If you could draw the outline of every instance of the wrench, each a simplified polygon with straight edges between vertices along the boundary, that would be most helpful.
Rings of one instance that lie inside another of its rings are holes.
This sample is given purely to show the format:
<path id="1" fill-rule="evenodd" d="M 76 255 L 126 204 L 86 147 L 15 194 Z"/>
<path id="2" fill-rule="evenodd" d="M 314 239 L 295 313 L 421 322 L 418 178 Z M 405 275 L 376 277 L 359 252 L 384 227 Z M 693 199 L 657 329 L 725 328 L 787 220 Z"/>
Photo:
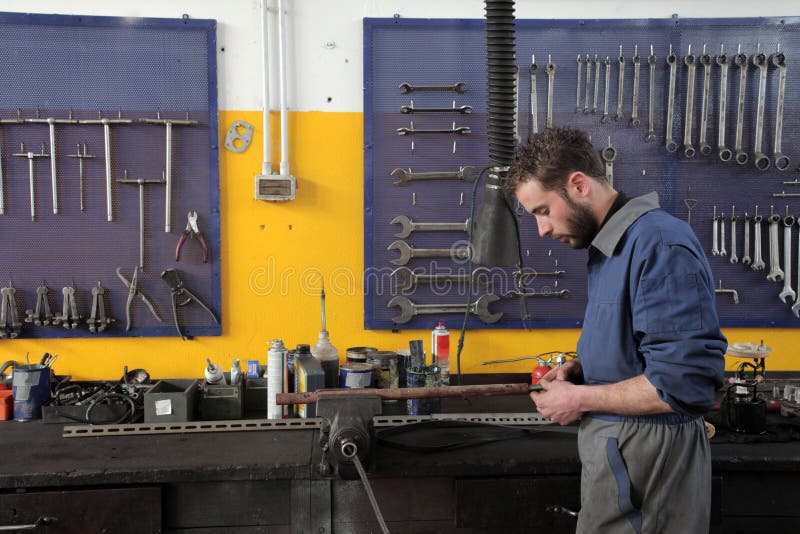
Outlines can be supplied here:
<path id="1" fill-rule="evenodd" d="M 742 139 L 744 116 L 744 110 L 747 75 L 747 56 L 741 53 L 741 45 L 738 45 L 738 49 L 737 53 L 734 57 L 734 63 L 739 69 L 740 73 L 737 112 L 737 117 L 736 134 L 734 150 L 737 164 L 743 165 L 747 163 L 749 159 L 748 154 L 742 151 Z"/>
<path id="2" fill-rule="evenodd" d="M 713 207 L 712 228 L 712 256 L 719 256 L 718 237 L 719 218 L 717 215 L 717 210 L 716 206 Z"/>
<path id="3" fill-rule="evenodd" d="M 796 298 L 791 310 L 796 317 L 800 318 L 800 290 L 799 291 Z M 797 272 L 798 288 L 800 289 L 800 243 L 800 239 L 798 239 L 798 244 L 797 267 Z M 798 218 L 797 223 L 800 227 L 800 218 Z"/>
<path id="4" fill-rule="evenodd" d="M 618 95 L 617 109 L 615 118 L 616 122 L 624 119 L 623 111 L 624 85 L 625 59 L 623 55 L 623 48 L 620 44 L 619 49 L 618 65 L 619 66 L 618 81 Z"/>
<path id="5" fill-rule="evenodd" d="M 396 130 L 398 134 L 402 136 L 404 135 L 409 136 L 419 134 L 453 134 L 466 135 L 471 133 L 470 127 L 466 126 L 456 127 L 455 125 L 450 129 L 415 129 L 412 124 L 410 128 L 399 128 Z"/>
<path id="6" fill-rule="evenodd" d="M 442 92 L 453 91 L 457 93 L 462 94 L 467 91 L 465 87 L 466 83 L 464 82 L 458 82 L 452 85 L 446 86 L 421 86 L 423 85 L 415 86 L 406 82 L 402 82 L 399 86 L 401 93 L 406 94 L 414 92 Z"/>
<path id="7" fill-rule="evenodd" d="M 400 253 L 400 257 L 389 261 L 396 265 L 405 265 L 413 258 L 438 258 L 461 259 L 469 259 L 469 250 L 467 247 L 459 248 L 421 249 L 412 247 L 402 240 L 396 240 L 387 247 L 387 250 L 396 250 Z"/>
<path id="8" fill-rule="evenodd" d="M 532 134 L 538 133 L 538 104 L 536 82 L 537 77 L 536 73 L 538 68 L 535 59 L 535 55 L 532 55 L 532 61 L 530 67 L 530 81 L 531 85 L 530 96 L 531 114 Z"/>
<path id="9" fill-rule="evenodd" d="M 672 45 L 670 45 L 669 54 L 666 59 L 668 65 L 670 70 L 668 96 L 668 104 L 666 126 L 666 139 L 665 146 L 668 152 L 675 152 L 678 146 L 677 142 L 673 139 L 673 118 L 675 102 L 676 70 L 677 72 L 677 57 L 673 52 Z"/>
<path id="10" fill-rule="evenodd" d="M 473 303 L 467 305 L 461 304 L 416 304 L 409 299 L 403 296 L 396 296 L 389 301 L 388 307 L 400 307 L 400 314 L 392 319 L 393 322 L 402 324 L 408 322 L 414 317 L 418 315 L 461 314 L 468 312 L 474 314 L 483 322 L 489 324 L 495 323 L 502 318 L 504 312 L 494 313 L 490 313 L 489 308 L 489 304 L 500 300 L 496 295 L 491 294 L 487 294 L 480 297 Z"/>
<path id="11" fill-rule="evenodd" d="M 449 284 L 464 284 L 472 281 L 477 287 L 484 288 L 490 286 L 490 270 L 484 267 L 480 267 L 473 270 L 472 276 L 466 273 L 451 273 L 429 274 L 422 272 L 416 272 L 406 267 L 399 267 L 390 274 L 397 280 L 397 289 L 404 291 L 408 291 L 414 289 L 419 284 L 427 284 L 432 285 L 436 288 L 449 288 Z"/>
<path id="12" fill-rule="evenodd" d="M 610 57 L 606 56 L 604 64 L 605 64 L 605 73 L 604 96 L 604 104 L 603 113 L 601 117 L 601 123 L 606 123 L 608 120 L 608 107 L 609 97 L 610 75 L 611 64 L 610 63 Z"/>
<path id="13" fill-rule="evenodd" d="M 784 277 L 784 273 L 780 266 L 778 229 L 778 224 L 781 219 L 779 215 L 773 213 L 768 220 L 769 224 L 770 267 L 770 271 L 766 278 L 773 282 L 778 282 L 782 281 Z"/>
<path id="14" fill-rule="evenodd" d="M 399 233 L 394 234 L 395 237 L 406 238 L 416 231 L 458 231 L 469 232 L 469 219 L 463 223 L 439 222 L 415 222 L 405 215 L 401 215 L 392 219 L 391 224 L 400 224 L 402 229 Z"/>
<path id="15" fill-rule="evenodd" d="M 720 256 L 727 256 L 726 244 L 725 221 L 724 213 L 720 213 Z"/>
<path id="16" fill-rule="evenodd" d="M 720 53 L 715 59 L 716 64 L 720 66 L 721 73 L 720 78 L 719 105 L 718 134 L 718 144 L 719 158 L 724 162 L 730 161 L 734 153 L 725 145 L 725 141 L 727 98 L 728 75 L 729 67 L 728 57 L 724 52 L 724 45 L 720 43 Z"/>
<path id="17" fill-rule="evenodd" d="M 695 85 L 696 69 L 696 57 L 691 54 L 691 46 L 689 44 L 687 54 L 684 58 L 684 62 L 688 69 L 687 92 L 684 128 L 684 137 L 683 141 L 685 149 L 684 154 L 686 158 L 693 158 L 696 152 L 693 146 L 692 141 L 693 113 Z"/>
<path id="18" fill-rule="evenodd" d="M 615 159 L 617 154 L 616 149 L 612 145 L 611 141 L 611 137 L 609 135 L 608 140 L 608 146 L 601 151 L 601 156 L 605 163 L 605 175 L 608 182 L 613 187 L 613 162 Z"/>
<path id="19" fill-rule="evenodd" d="M 708 115 L 710 110 L 709 105 L 709 100 L 711 73 L 712 62 L 710 55 L 706 53 L 706 43 L 703 46 L 703 52 L 699 59 L 704 68 L 703 81 L 703 86 L 701 100 L 701 113 L 700 122 L 699 145 L 701 154 L 708 157 L 712 152 L 712 148 L 707 142 L 707 135 Z"/>
<path id="20" fill-rule="evenodd" d="M 655 139 L 654 128 L 654 92 L 656 58 L 653 46 L 651 43 L 650 48 L 650 55 L 648 56 L 649 74 L 649 86 L 648 109 L 648 130 L 644 140 L 651 141 Z"/>
<path id="21" fill-rule="evenodd" d="M 737 253 L 737 238 L 736 225 L 737 218 L 735 215 L 735 206 L 732 206 L 731 219 L 731 253 L 729 262 L 732 264 L 737 264 L 739 260 Z"/>
<path id="22" fill-rule="evenodd" d="M 582 75 L 583 59 L 581 54 L 577 54 L 577 79 L 576 100 L 575 113 L 580 112 L 581 108 L 580 104 L 581 98 Z M 588 65 L 587 67 L 587 73 L 588 71 Z"/>
<path id="23" fill-rule="evenodd" d="M 392 171 L 391 175 L 399 179 L 393 183 L 400 186 L 407 185 L 410 181 L 433 180 L 461 180 L 467 182 L 474 182 L 476 177 L 473 175 L 474 166 L 461 166 L 458 171 L 448 172 L 419 172 L 415 173 L 408 169 L 397 168 Z"/>
<path id="24" fill-rule="evenodd" d="M 420 108 L 414 107 L 413 99 L 409 105 L 400 106 L 400 112 L 404 114 L 423 113 L 451 113 L 470 114 L 472 111 L 472 106 L 464 105 L 456 107 L 454 101 L 452 107 L 438 107 Z"/>
<path id="25" fill-rule="evenodd" d="M 632 106 L 631 125 L 637 128 L 640 124 L 640 120 L 638 116 L 638 105 L 640 73 L 640 57 L 638 51 L 638 45 L 635 45 L 634 55 L 632 59 L 634 67 L 633 92 L 632 95 Z"/>
<path id="26" fill-rule="evenodd" d="M 744 247 L 742 260 L 742 264 L 746 265 L 750 265 L 752 262 L 750 255 L 750 217 L 746 211 L 744 219 Z"/>
<path id="27" fill-rule="evenodd" d="M 758 206 L 756 205 L 754 220 L 754 259 L 750 269 L 758 271 L 765 269 L 765 264 L 762 257 L 761 234 L 761 230 L 762 216 L 758 215 Z"/>
<path id="28" fill-rule="evenodd" d="M 779 299 L 784 303 L 788 303 L 796 299 L 797 295 L 791 287 L 791 272 L 792 262 L 791 257 L 792 227 L 795 222 L 795 218 L 787 214 L 783 220 L 784 228 L 784 260 L 785 274 L 783 290 L 779 295 Z"/>
<path id="29" fill-rule="evenodd" d="M 586 74 L 585 93 L 583 113 L 587 115 L 590 111 L 589 105 L 590 97 L 591 76 L 590 57 L 587 52 L 585 60 L 586 66 Z"/>
<path id="30" fill-rule="evenodd" d="M 593 99 L 592 114 L 596 114 L 598 110 L 598 97 L 599 89 L 600 71 L 600 67 L 601 63 L 598 57 L 598 54 L 595 54 L 594 59 L 595 71 L 595 75 L 593 93 Z"/>
<path id="31" fill-rule="evenodd" d="M 548 92 L 547 101 L 546 124 L 546 128 L 552 127 L 553 123 L 552 117 L 553 113 L 554 85 L 554 81 L 556 70 L 556 65 L 552 62 L 550 53 L 548 55 L 548 62 L 545 69 L 548 79 Z"/>
<path id="32" fill-rule="evenodd" d="M 774 145 L 773 158 L 777 169 L 782 171 L 787 169 L 790 163 L 790 158 L 782 153 L 781 149 L 785 92 L 786 70 L 785 55 L 778 50 L 775 54 L 772 54 L 769 59 L 771 64 L 779 69 L 779 86 L 778 90 Z"/>
<path id="33" fill-rule="evenodd" d="M 771 163 L 769 157 L 762 152 L 763 131 L 764 125 L 767 73 L 767 56 L 758 49 L 757 53 L 751 56 L 750 60 L 753 65 L 759 69 L 759 82 L 757 112 L 754 151 L 754 164 L 759 170 L 764 171 L 770 167 Z"/>

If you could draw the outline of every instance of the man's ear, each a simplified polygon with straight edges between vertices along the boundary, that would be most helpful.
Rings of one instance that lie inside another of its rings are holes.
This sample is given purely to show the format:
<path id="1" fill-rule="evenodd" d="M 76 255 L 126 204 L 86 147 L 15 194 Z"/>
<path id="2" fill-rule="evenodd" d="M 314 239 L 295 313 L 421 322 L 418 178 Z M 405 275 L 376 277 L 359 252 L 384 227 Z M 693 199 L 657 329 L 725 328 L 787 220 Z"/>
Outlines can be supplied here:
<path id="1" fill-rule="evenodd" d="M 580 171 L 575 171 L 568 176 L 567 183 L 567 190 L 578 198 L 584 198 L 589 195 L 591 187 L 591 178 Z"/>

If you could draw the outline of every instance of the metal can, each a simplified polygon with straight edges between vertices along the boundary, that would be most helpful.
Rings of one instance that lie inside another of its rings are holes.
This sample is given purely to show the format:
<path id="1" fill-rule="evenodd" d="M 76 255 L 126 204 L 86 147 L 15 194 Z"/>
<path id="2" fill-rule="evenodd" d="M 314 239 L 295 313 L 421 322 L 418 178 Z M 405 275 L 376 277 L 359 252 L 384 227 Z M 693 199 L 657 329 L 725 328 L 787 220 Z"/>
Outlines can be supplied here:
<path id="1" fill-rule="evenodd" d="M 379 389 L 397 389 L 399 386 L 399 357 L 395 352 L 387 351 L 378 351 L 367 356 L 367 363 L 372 366 L 374 371 L 373 382 L 374 386 Z M 398 402 L 395 400 L 388 400 L 386 399 L 382 402 L 389 403 Z"/>
<path id="2" fill-rule="evenodd" d="M 449 370 L 450 348 L 450 334 L 441 320 L 432 332 L 432 342 L 431 346 L 432 358 L 433 363 L 441 369 L 442 385 L 449 385 Z"/>
<path id="3" fill-rule="evenodd" d="M 372 366 L 366 363 L 348 362 L 340 366 L 340 386 L 343 388 L 369 388 L 373 386 L 373 382 L 374 370 Z"/>
<path id="4" fill-rule="evenodd" d="M 399 387 L 407 387 L 407 375 L 406 371 L 409 366 L 410 356 L 410 350 L 406 349 L 399 349 L 395 351 L 398 356 L 398 367 Z"/>
<path id="5" fill-rule="evenodd" d="M 351 347 L 346 349 L 346 357 L 348 362 L 365 363 L 367 358 L 369 354 L 377 352 L 377 349 L 373 347 Z"/>
<path id="6" fill-rule="evenodd" d="M 275 339 L 270 342 L 271 345 L 267 355 L 268 397 L 267 415 L 268 419 L 282 419 L 288 412 L 286 406 L 281 406 L 276 403 L 276 398 L 277 394 L 286 391 L 286 386 L 288 382 L 288 371 L 286 361 L 287 361 L 288 351 L 283 344 L 282 339 Z"/>
<path id="7" fill-rule="evenodd" d="M 420 387 L 435 387 L 439 386 L 439 374 L 438 369 L 429 367 L 421 369 L 407 369 L 407 380 L 409 388 Z M 406 403 L 408 415 L 428 415 L 440 411 L 441 405 L 441 400 L 434 398 L 427 398 L 425 399 L 408 399 Z"/>

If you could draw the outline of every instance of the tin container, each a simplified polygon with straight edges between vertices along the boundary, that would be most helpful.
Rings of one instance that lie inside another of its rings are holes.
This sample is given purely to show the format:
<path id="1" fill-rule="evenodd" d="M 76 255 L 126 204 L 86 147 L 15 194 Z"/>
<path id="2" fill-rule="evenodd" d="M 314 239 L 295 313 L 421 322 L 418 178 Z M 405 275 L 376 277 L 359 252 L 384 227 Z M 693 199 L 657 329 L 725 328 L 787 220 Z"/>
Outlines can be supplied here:
<path id="1" fill-rule="evenodd" d="M 270 342 L 270 347 L 267 353 L 267 365 L 268 385 L 267 400 L 268 398 L 267 411 L 267 419 L 280 419 L 287 415 L 287 407 L 279 405 L 276 403 L 277 394 L 284 392 L 288 381 L 288 372 L 286 363 L 288 352 L 281 339 L 275 339 Z"/>
<path id="2" fill-rule="evenodd" d="M 42 418 L 42 405 L 50 399 L 50 379 L 51 371 L 49 367 L 38 364 L 16 365 L 13 370 L 12 381 L 13 391 L 14 419 L 18 421 L 26 421 Z"/>
<path id="3" fill-rule="evenodd" d="M 432 337 L 431 348 L 433 363 L 439 366 L 441 371 L 442 385 L 449 385 L 449 369 L 450 347 L 450 334 L 441 320 L 432 332 Z"/>
<path id="4" fill-rule="evenodd" d="M 366 363 L 349 362 L 340 366 L 340 386 L 343 388 L 369 388 L 373 386 L 373 382 L 374 370 L 372 366 Z"/>
<path id="5" fill-rule="evenodd" d="M 377 349 L 373 347 L 351 347 L 346 349 L 346 356 L 348 362 L 360 363 L 366 363 L 367 357 L 371 354 L 377 352 Z"/>
<path id="6" fill-rule="evenodd" d="M 399 388 L 399 357 L 395 352 L 387 351 L 378 351 L 367 356 L 367 364 L 371 365 L 374 369 L 373 382 L 374 386 L 379 389 L 395 389 Z M 397 400 L 384 399 L 383 403 L 392 403 L 397 402 Z"/>
<path id="7" fill-rule="evenodd" d="M 398 355 L 399 383 L 400 388 L 407 387 L 407 375 L 406 371 L 409 367 L 410 357 L 410 350 L 406 349 L 399 349 L 395 351 Z"/>
<path id="8" fill-rule="evenodd" d="M 438 369 L 430 368 L 425 368 L 421 370 L 407 369 L 407 379 L 409 388 L 422 387 L 438 387 L 440 384 Z M 441 407 L 441 399 L 431 398 L 427 399 L 408 399 L 406 402 L 408 415 L 428 415 L 440 411 Z"/>

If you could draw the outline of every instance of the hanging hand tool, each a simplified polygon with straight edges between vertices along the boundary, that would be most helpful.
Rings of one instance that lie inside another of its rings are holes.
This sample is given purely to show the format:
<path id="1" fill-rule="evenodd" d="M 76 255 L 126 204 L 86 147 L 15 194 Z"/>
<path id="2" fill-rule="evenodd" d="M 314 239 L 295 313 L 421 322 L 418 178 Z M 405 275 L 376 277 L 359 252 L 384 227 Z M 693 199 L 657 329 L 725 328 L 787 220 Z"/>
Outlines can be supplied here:
<path id="1" fill-rule="evenodd" d="M 400 254 L 399 258 L 390 260 L 390 262 L 396 265 L 405 265 L 413 258 L 435 258 L 466 259 L 470 256 L 468 247 L 459 248 L 453 247 L 449 248 L 429 249 L 422 249 L 412 247 L 402 240 L 397 240 L 390 244 L 387 250 L 397 250 Z"/>
<path id="2" fill-rule="evenodd" d="M 729 161 L 734 153 L 726 146 L 726 125 L 728 76 L 729 66 L 728 57 L 724 52 L 724 45 L 720 43 L 720 53 L 715 59 L 716 64 L 720 67 L 719 115 L 718 120 L 718 154 L 720 159 L 724 162 Z"/>
<path id="3" fill-rule="evenodd" d="M 173 126 L 191 126 L 198 125 L 199 121 L 190 119 L 187 111 L 185 119 L 165 119 L 161 117 L 161 113 L 157 112 L 157 119 L 145 118 L 140 119 L 139 122 L 147 124 L 165 125 L 165 148 L 166 152 L 165 161 L 165 233 L 171 233 L 171 228 L 172 166 L 172 130 Z"/>
<path id="4" fill-rule="evenodd" d="M 548 92 L 547 101 L 546 124 L 546 128 L 551 128 L 553 124 L 554 88 L 555 75 L 557 66 L 552 62 L 550 53 L 548 55 L 548 62 L 545 69 L 548 79 Z"/>
<path id="5" fill-rule="evenodd" d="M 0 295 L 2 298 L 2 303 L 0 307 L 0 339 L 13 338 L 18 337 L 21 332 L 22 323 L 19 320 L 15 295 L 16 291 L 9 281 L 9 286 L 0 289 Z"/>
<path id="6" fill-rule="evenodd" d="M 20 153 L 13 154 L 13 156 L 27 158 L 29 163 L 29 180 L 30 202 L 30 208 L 31 220 L 35 222 L 35 217 L 36 213 L 35 208 L 34 173 L 34 160 L 37 158 L 49 158 L 51 155 L 44 153 L 44 144 L 42 144 L 41 153 L 37 154 L 29 151 L 25 153 L 24 144 L 20 144 Z"/>
<path id="7" fill-rule="evenodd" d="M 206 311 L 210 314 L 216 323 L 220 322 L 212 310 L 198 297 L 185 286 L 178 273 L 175 269 L 169 268 L 161 272 L 161 278 L 169 287 L 171 292 L 172 302 L 173 316 L 176 328 L 182 340 L 191 339 L 191 336 L 185 336 L 178 321 L 177 308 L 185 306 L 195 301 Z M 180 299 L 186 299 L 181 302 Z"/>
<path id="8" fill-rule="evenodd" d="M 444 92 L 451 91 L 462 94 L 467 92 L 465 82 L 458 82 L 452 85 L 446 86 L 429 86 L 417 85 L 419 86 L 412 85 L 406 82 L 404 82 L 397 86 L 401 89 L 401 93 L 406 94 L 414 92 Z"/>
<path id="9" fill-rule="evenodd" d="M 722 280 L 719 280 L 719 287 L 715 289 L 715 294 L 729 294 L 732 296 L 734 304 L 739 304 L 739 296 L 737 290 L 731 289 L 723 288 L 722 284 Z"/>
<path id="10" fill-rule="evenodd" d="M 624 93 L 624 82 L 625 62 L 625 58 L 623 54 L 623 47 L 621 44 L 619 47 L 618 66 L 619 70 L 618 75 L 618 94 L 617 109 L 615 117 L 615 121 L 621 121 L 624 117 L 623 111 Z"/>
<path id="11" fill-rule="evenodd" d="M 605 176 L 609 184 L 612 186 L 614 181 L 613 176 L 613 163 L 616 157 L 617 153 L 616 149 L 612 146 L 611 137 L 610 135 L 608 138 L 608 145 L 601 152 L 601 156 L 605 163 Z"/>
<path id="12" fill-rule="evenodd" d="M 788 205 L 786 211 L 786 215 L 783 220 L 784 228 L 784 263 L 785 273 L 783 290 L 779 295 L 779 299 L 783 302 L 787 304 L 796 299 L 797 295 L 791 286 L 792 252 L 791 248 L 792 238 L 792 228 L 795 223 L 795 218 L 788 214 Z M 798 287 L 800 290 L 800 279 L 798 279 Z"/>
<path id="13" fill-rule="evenodd" d="M 469 232 L 469 218 L 465 223 L 442 222 L 415 222 L 405 215 L 401 215 L 392 219 L 391 224 L 401 224 L 401 232 L 394 234 L 395 237 L 406 238 L 416 231 L 450 231 Z"/>
<path id="14" fill-rule="evenodd" d="M 754 152 L 754 163 L 757 169 L 764 171 L 770 167 L 771 163 L 769 157 L 762 152 L 762 148 L 764 125 L 767 73 L 767 57 L 760 49 L 760 44 L 757 52 L 751 56 L 750 61 L 759 71 L 759 84 L 757 106 L 757 113 L 755 133 Z"/>
<path id="15" fill-rule="evenodd" d="M 765 269 L 765 263 L 762 256 L 761 231 L 762 217 L 758 213 L 758 205 L 755 206 L 754 225 L 754 258 L 750 269 L 758 271 Z"/>
<path id="16" fill-rule="evenodd" d="M 587 52 L 585 59 L 586 67 L 586 79 L 584 95 L 584 101 L 583 114 L 589 114 L 590 112 L 589 101 L 590 103 L 590 96 L 591 78 L 592 72 L 590 64 L 590 56 Z"/>
<path id="17" fill-rule="evenodd" d="M 720 256 L 727 256 L 726 243 L 725 220 L 724 213 L 720 213 Z"/>
<path id="18" fill-rule="evenodd" d="M 123 125 L 130 124 L 134 121 L 130 119 L 123 119 L 120 111 L 117 119 L 111 119 L 102 117 L 102 113 L 98 113 L 98 119 L 88 120 L 80 120 L 79 124 L 98 124 L 103 126 L 104 134 L 104 145 L 105 167 L 107 211 L 107 221 L 113 221 L 112 202 L 112 175 L 111 152 L 111 146 L 110 125 Z"/>
<path id="19" fill-rule="evenodd" d="M 45 282 L 43 285 L 38 287 L 36 291 L 37 297 L 35 308 L 35 310 L 26 310 L 26 314 L 25 323 L 33 323 L 38 326 L 47 326 L 52 322 L 53 318 L 50 308 L 48 299 L 49 289 Z"/>
<path id="20" fill-rule="evenodd" d="M 697 206 L 698 200 L 694 198 L 689 197 L 688 195 L 691 195 L 691 185 L 689 188 L 687 198 L 684 199 L 684 203 L 687 208 L 687 224 L 691 227 L 691 218 L 693 209 Z"/>
<path id="21" fill-rule="evenodd" d="M 776 115 L 775 124 L 775 133 L 773 149 L 773 158 L 777 169 L 781 171 L 786 170 L 790 164 L 790 158 L 782 153 L 781 147 L 782 139 L 783 120 L 786 77 L 786 69 L 785 54 L 780 52 L 779 46 L 775 53 L 770 56 L 769 61 L 773 66 L 779 69 L 779 78 Z M 800 282 L 797 283 L 800 287 Z"/>
<path id="22" fill-rule="evenodd" d="M 139 268 L 143 269 L 144 259 L 144 186 L 151 184 L 162 184 L 166 183 L 166 179 L 144 179 L 140 178 L 134 179 L 133 178 L 129 179 L 125 169 L 124 174 L 125 178 L 116 180 L 118 183 L 133 184 L 137 184 L 139 187 L 139 242 L 140 246 L 139 261 Z"/>
<path id="23" fill-rule="evenodd" d="M 739 69 L 740 74 L 738 92 L 737 115 L 736 134 L 734 150 L 737 164 L 743 165 L 747 163 L 749 159 L 748 154 L 742 150 L 742 141 L 744 118 L 744 111 L 747 77 L 747 67 L 748 63 L 747 56 L 741 52 L 741 46 L 739 43 L 737 53 L 734 57 L 734 63 Z"/>
<path id="24" fill-rule="evenodd" d="M 684 58 L 684 62 L 688 69 L 687 84 L 687 91 L 684 126 L 684 137 L 683 141 L 684 147 L 684 156 L 692 159 L 695 155 L 695 150 L 692 139 L 693 119 L 694 98 L 696 70 L 696 57 L 691 52 L 691 43 L 688 47 L 687 55 Z"/>
<path id="25" fill-rule="evenodd" d="M 156 311 L 152 303 L 141 291 L 138 287 L 138 266 L 135 266 L 133 275 L 130 281 L 121 273 L 121 267 L 116 267 L 116 273 L 121 282 L 129 289 L 126 305 L 126 331 L 129 331 L 131 327 L 131 306 L 135 297 L 139 297 L 144 303 L 159 323 L 164 321 L 162 320 Z"/>
<path id="26" fill-rule="evenodd" d="M 699 59 L 700 63 L 703 67 L 703 81 L 701 101 L 700 129 L 699 138 L 699 146 L 701 154 L 708 157 L 712 152 L 712 148 L 707 141 L 707 135 L 708 117 L 710 110 L 709 102 L 712 61 L 711 57 L 706 51 L 706 44 L 703 44 L 703 51 Z"/>
<path id="27" fill-rule="evenodd" d="M 538 109 L 537 86 L 536 87 L 537 79 L 537 65 L 535 61 L 535 55 L 532 55 L 532 58 L 530 68 L 530 85 L 531 83 L 530 96 L 531 130 L 532 134 L 538 133 Z"/>
<path id="28" fill-rule="evenodd" d="M 598 100 L 600 73 L 601 62 L 598 57 L 598 54 L 594 54 L 594 59 L 595 73 L 594 80 L 593 97 L 593 101 L 591 113 L 596 114 L 598 110 Z"/>
<path id="29" fill-rule="evenodd" d="M 495 323 L 503 317 L 503 312 L 493 313 L 489 312 L 489 304 L 501 300 L 496 295 L 490 294 L 485 294 L 469 305 L 459 304 L 416 304 L 409 299 L 403 296 L 396 296 L 389 301 L 388 307 L 400 307 L 400 315 L 392 318 L 392 321 L 399 324 L 406 323 L 418 315 L 464 314 L 466 312 L 476 315 L 483 322 L 489 324 Z"/>
<path id="30" fill-rule="evenodd" d="M 208 263 L 209 259 L 209 251 L 205 240 L 197 225 L 197 211 L 188 212 L 186 226 L 177 244 L 175 254 L 175 262 L 179 261 L 182 247 L 186 241 L 187 237 L 196 238 L 200 244 L 203 254 L 203 263 Z"/>
<path id="31" fill-rule="evenodd" d="M 53 213 L 58 215 L 58 193 L 57 170 L 57 163 L 55 133 L 55 124 L 78 124 L 78 121 L 72 118 L 72 112 L 69 113 L 69 119 L 56 119 L 51 117 L 44 119 L 39 117 L 39 110 L 37 110 L 37 117 L 33 119 L 25 119 L 25 123 L 31 123 L 48 124 L 49 128 L 50 150 L 51 179 L 52 185 L 52 191 Z"/>
<path id="32" fill-rule="evenodd" d="M 771 207 L 771 215 L 768 220 L 769 224 L 769 236 L 770 258 L 770 271 L 766 278 L 773 282 L 778 282 L 783 281 L 784 273 L 780 266 L 778 229 L 778 224 L 781 220 L 780 216 L 774 213 L 774 207 Z"/>
<path id="33" fill-rule="evenodd" d="M 717 207 L 715 206 L 713 207 L 712 228 L 712 256 L 719 256 L 718 238 L 719 226 L 719 218 L 717 215 Z"/>
<path id="34" fill-rule="evenodd" d="M 397 289 L 404 291 L 409 291 L 415 289 L 418 285 L 423 284 L 432 285 L 436 291 L 448 289 L 454 284 L 466 284 L 471 282 L 475 287 L 485 288 L 489 287 L 491 280 L 490 276 L 491 272 L 488 268 L 482 267 L 474 269 L 471 275 L 467 273 L 446 273 L 428 274 L 421 272 L 416 272 L 406 267 L 399 267 L 390 274 L 397 280 Z"/>
<path id="35" fill-rule="evenodd" d="M 654 128 L 654 104 L 655 82 L 655 76 L 656 58 L 653 45 L 651 43 L 650 48 L 650 53 L 648 57 L 649 73 L 649 84 L 648 107 L 648 130 L 644 140 L 651 141 L 655 139 Z"/>
<path id="36" fill-rule="evenodd" d="M 605 67 L 604 74 L 605 72 L 604 95 L 604 104 L 603 113 L 600 122 L 605 124 L 608 120 L 609 89 L 610 87 L 610 73 L 611 65 L 609 56 L 606 56 L 604 63 Z"/>
<path id="37" fill-rule="evenodd" d="M 68 157 L 77 158 L 79 163 L 79 184 L 80 206 L 80 211 L 84 213 L 84 168 L 83 159 L 93 159 L 95 156 L 87 154 L 87 150 L 86 143 L 83 143 L 82 152 L 80 143 L 77 146 L 77 150 L 75 154 L 69 154 Z"/>
<path id="38" fill-rule="evenodd" d="M 632 58 L 634 69 L 634 74 L 632 94 L 632 104 L 631 125 L 637 128 L 640 124 L 640 120 L 638 116 L 638 99 L 639 93 L 640 71 L 640 57 L 638 51 L 638 45 L 635 45 L 634 54 Z"/>
<path id="39" fill-rule="evenodd" d="M 751 219 L 747 212 L 745 212 L 744 221 L 744 247 L 742 261 L 742 265 L 749 265 L 753 262 L 750 256 L 750 221 Z"/>
<path id="40" fill-rule="evenodd" d="M 456 171 L 432 172 L 413 172 L 409 169 L 396 168 L 390 174 L 398 179 L 392 184 L 400 186 L 406 185 L 411 181 L 434 180 L 459 180 L 471 183 L 475 181 L 474 166 L 462 166 Z"/>
<path id="41" fill-rule="evenodd" d="M 729 262 L 732 264 L 737 264 L 739 260 L 737 253 L 737 238 L 736 225 L 737 218 L 735 215 L 735 206 L 732 206 L 731 219 L 731 253 Z"/>
<path id="42" fill-rule="evenodd" d="M 425 113 L 453 113 L 468 114 L 472 112 L 472 106 L 464 105 L 457 107 L 456 108 L 455 101 L 453 101 L 452 107 L 439 107 L 415 108 L 414 104 L 412 99 L 409 105 L 400 106 L 400 112 L 404 114 Z"/>
<path id="43" fill-rule="evenodd" d="M 581 54 L 577 54 L 577 79 L 576 96 L 576 100 L 575 113 L 579 113 L 581 109 L 580 103 L 581 101 L 582 74 L 583 58 Z M 589 69 L 587 64 L 587 74 Z"/>
<path id="44" fill-rule="evenodd" d="M 57 325 L 61 324 L 65 329 L 74 329 L 79 325 L 82 318 L 78 313 L 75 297 L 75 287 L 67 286 L 62 288 L 63 301 L 61 314 L 56 314 L 52 323 L 53 325 Z"/>
<path id="45" fill-rule="evenodd" d="M 105 289 L 98 280 L 97 285 L 91 289 L 92 297 L 91 314 L 87 321 L 90 332 L 95 333 L 102 332 L 115 320 L 106 316 L 104 303 Z"/>
<path id="46" fill-rule="evenodd" d="M 798 239 L 797 260 L 797 279 L 798 289 L 796 298 L 791 310 L 795 317 L 800 318 L 800 238 Z M 800 226 L 800 218 L 798 218 L 797 221 L 798 226 Z M 800 228 L 798 232 L 800 235 Z"/>
<path id="47" fill-rule="evenodd" d="M 669 77 L 668 100 L 666 126 L 666 137 L 665 146 L 668 152 L 676 152 L 678 145 L 673 136 L 673 125 L 675 102 L 676 76 L 677 70 L 677 57 L 673 52 L 671 43 L 669 49 L 669 55 L 665 58 L 670 71 Z"/>

